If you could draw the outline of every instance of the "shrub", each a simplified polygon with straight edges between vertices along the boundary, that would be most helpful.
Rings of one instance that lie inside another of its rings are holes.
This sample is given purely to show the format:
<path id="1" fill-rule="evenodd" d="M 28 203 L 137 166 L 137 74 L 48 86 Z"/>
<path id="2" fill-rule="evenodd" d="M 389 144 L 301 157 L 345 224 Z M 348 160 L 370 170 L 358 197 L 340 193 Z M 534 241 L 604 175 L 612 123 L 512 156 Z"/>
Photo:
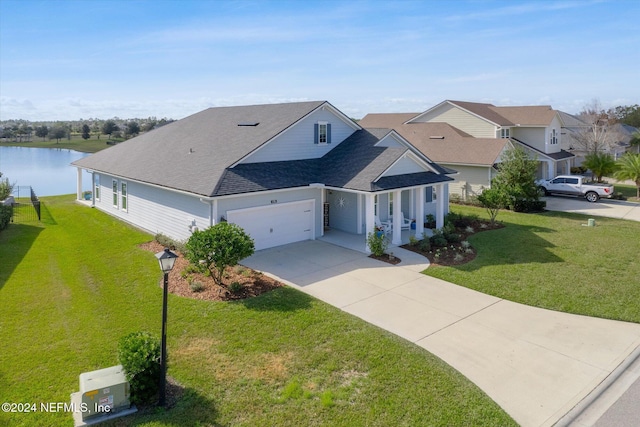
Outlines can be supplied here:
<path id="1" fill-rule="evenodd" d="M 431 229 L 436 227 L 436 220 L 434 215 L 432 214 L 427 214 L 426 217 L 426 227 Z"/>
<path id="2" fill-rule="evenodd" d="M 570 169 L 570 173 L 573 175 L 583 175 L 586 173 L 588 169 L 586 167 L 582 166 L 577 166 L 579 167 L 571 167 Z"/>
<path id="3" fill-rule="evenodd" d="M 131 403 L 147 403 L 158 393 L 160 376 L 160 354 L 161 352 L 159 340 L 147 332 L 133 332 L 120 339 L 118 349 L 120 363 L 124 369 L 126 377 L 131 389 Z"/>
<path id="4" fill-rule="evenodd" d="M 419 239 L 414 236 L 415 235 L 410 235 L 409 238 L 409 245 L 414 247 L 418 245 L 419 243 Z"/>
<path id="5" fill-rule="evenodd" d="M 154 236 L 154 240 L 160 244 L 165 247 L 179 252 L 184 253 L 185 247 L 183 242 L 177 241 L 165 235 L 159 233 Z"/>
<path id="6" fill-rule="evenodd" d="M 430 238 L 427 236 L 423 236 L 423 238 L 419 243 L 419 249 L 423 252 L 427 252 L 431 250 L 431 245 Z"/>
<path id="7" fill-rule="evenodd" d="M 460 234 L 456 233 L 445 232 L 443 235 L 443 236 L 449 244 L 450 243 L 458 243 L 460 242 L 462 238 Z"/>
<path id="8" fill-rule="evenodd" d="M 13 209 L 12 205 L 8 204 L 9 205 L 4 205 L 0 204 L 0 230 L 2 230 L 6 228 L 10 222 L 11 218 L 13 214 Z"/>
<path id="9" fill-rule="evenodd" d="M 384 232 L 379 232 L 375 230 L 367 235 L 367 244 L 373 255 L 378 256 L 382 256 L 386 250 L 388 246 L 389 242 Z"/>
<path id="10" fill-rule="evenodd" d="M 234 294 L 239 294 L 243 291 L 244 287 L 242 284 L 236 281 L 233 281 L 229 286 L 229 290 Z"/>
<path id="11" fill-rule="evenodd" d="M 526 200 L 520 199 L 522 200 L 515 200 L 513 207 L 514 212 L 540 212 L 545 210 L 546 206 L 546 202 L 541 200 Z"/>
<path id="12" fill-rule="evenodd" d="M 446 238 L 444 236 L 442 231 L 440 230 L 436 230 L 433 235 L 429 238 L 431 246 L 436 247 L 443 247 L 447 246 L 448 242 Z"/>
<path id="13" fill-rule="evenodd" d="M 204 284 L 199 281 L 198 281 L 192 280 L 194 281 L 190 281 L 189 285 L 192 292 L 197 292 L 195 293 L 201 292 L 205 290 L 205 288 Z"/>
<path id="14" fill-rule="evenodd" d="M 15 184 L 10 184 L 8 178 L 3 179 L 5 180 L 0 180 L 0 201 L 4 200 L 9 197 L 12 193 Z M 2 176 L 1 172 L 0 176 Z"/>
<path id="15" fill-rule="evenodd" d="M 235 266 L 240 260 L 253 254 L 255 249 L 253 239 L 239 226 L 235 224 L 226 222 L 221 222 L 202 231 L 198 230 L 193 232 L 185 245 L 187 259 L 192 263 L 197 265 L 201 265 L 209 271 L 217 285 L 223 285 L 222 280 L 226 266 Z"/>

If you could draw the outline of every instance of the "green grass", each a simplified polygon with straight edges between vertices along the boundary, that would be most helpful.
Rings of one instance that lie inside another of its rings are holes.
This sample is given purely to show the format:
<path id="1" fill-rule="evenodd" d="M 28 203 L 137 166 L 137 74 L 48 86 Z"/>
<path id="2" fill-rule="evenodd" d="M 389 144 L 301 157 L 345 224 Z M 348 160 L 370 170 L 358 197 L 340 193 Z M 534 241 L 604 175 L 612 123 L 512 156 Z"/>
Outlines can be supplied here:
<path id="1" fill-rule="evenodd" d="M 199 301 L 170 295 L 168 318 L 169 374 L 184 387 L 184 394 L 173 408 L 152 410 L 118 420 L 114 425 L 174 426 L 191 425 L 257 426 L 317 426 L 516 425 L 510 417 L 466 378 L 427 351 L 291 288 L 282 288 L 253 299 L 231 303 Z M 78 374 L 118 364 L 117 341 L 128 332 L 142 330 L 160 334 L 162 297 L 159 285 L 161 275 L 154 255 L 138 248 L 138 244 L 151 240 L 151 236 L 133 229 L 99 211 L 74 204 L 73 196 L 43 197 L 45 205 L 42 223 L 12 224 L 0 236 L 0 402 L 40 403 L 69 401 L 69 394 L 79 390 Z M 21 426 L 49 426 L 72 425 L 70 413 L 37 413 L 23 414 L 0 413 L 0 425 Z"/>
<path id="2" fill-rule="evenodd" d="M 42 138 L 33 137 L 31 142 L 14 142 L 0 141 L 0 146 L 16 146 L 38 148 L 58 148 L 69 149 L 82 152 L 92 153 L 111 147 L 105 143 L 109 139 L 107 135 L 101 135 L 101 139 L 97 139 L 93 134 L 89 140 L 82 139 L 80 135 L 72 135 L 70 140 L 64 138 L 57 142 L 54 140 L 48 140 L 43 141 Z"/>
<path id="3" fill-rule="evenodd" d="M 635 322 L 640 322 L 640 222 L 595 217 L 597 227 L 586 227 L 588 216 L 558 212 L 546 212 L 542 214 L 526 214 L 501 211 L 497 219 L 506 225 L 503 229 L 478 233 L 469 239 L 478 252 L 476 259 L 468 264 L 455 267 L 433 267 L 426 270 L 426 274 L 495 296 L 529 305 L 577 314 Z M 452 205 L 452 211 L 488 217 L 484 209 L 456 205 Z"/>

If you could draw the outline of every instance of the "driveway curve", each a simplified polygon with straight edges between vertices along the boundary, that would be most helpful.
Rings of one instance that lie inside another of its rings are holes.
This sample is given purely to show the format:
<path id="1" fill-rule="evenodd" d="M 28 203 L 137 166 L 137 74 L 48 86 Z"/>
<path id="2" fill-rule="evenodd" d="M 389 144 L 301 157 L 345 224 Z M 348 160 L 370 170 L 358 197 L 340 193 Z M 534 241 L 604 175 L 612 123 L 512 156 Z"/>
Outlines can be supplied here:
<path id="1" fill-rule="evenodd" d="M 426 258 L 400 248 L 393 251 L 403 262 L 394 266 L 369 258 L 364 254 L 315 239 L 259 251 L 243 261 L 244 265 L 276 277 L 291 286 L 408 340 L 435 354 L 475 383 L 519 423 L 524 426 L 550 426 L 557 422 L 611 374 L 640 344 L 640 324 L 622 322 L 569 314 L 531 307 L 487 295 L 421 274 L 428 265 Z"/>
<path id="2" fill-rule="evenodd" d="M 640 221 L 640 203 L 624 201 L 602 199 L 595 203 L 591 203 L 582 198 L 551 196 L 541 198 L 547 203 L 546 210 L 559 211 L 588 215 L 608 217 L 636 221 Z"/>

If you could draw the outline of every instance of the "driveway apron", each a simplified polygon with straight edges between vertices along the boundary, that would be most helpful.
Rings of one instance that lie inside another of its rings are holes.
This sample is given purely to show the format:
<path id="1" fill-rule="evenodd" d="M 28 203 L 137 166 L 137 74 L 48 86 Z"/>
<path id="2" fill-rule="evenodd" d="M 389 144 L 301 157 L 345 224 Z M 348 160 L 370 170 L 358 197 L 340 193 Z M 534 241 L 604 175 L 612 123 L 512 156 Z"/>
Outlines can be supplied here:
<path id="1" fill-rule="evenodd" d="M 243 261 L 245 265 L 275 277 L 291 286 L 410 341 L 441 358 L 476 384 L 522 426 L 551 426 L 584 398 L 640 345 L 640 324 L 622 322 L 568 314 L 526 306 L 484 294 L 421 274 L 428 265 L 428 260 L 412 252 L 395 247 L 394 252 L 403 262 L 394 266 L 369 258 L 364 254 L 315 239 L 260 251 Z"/>

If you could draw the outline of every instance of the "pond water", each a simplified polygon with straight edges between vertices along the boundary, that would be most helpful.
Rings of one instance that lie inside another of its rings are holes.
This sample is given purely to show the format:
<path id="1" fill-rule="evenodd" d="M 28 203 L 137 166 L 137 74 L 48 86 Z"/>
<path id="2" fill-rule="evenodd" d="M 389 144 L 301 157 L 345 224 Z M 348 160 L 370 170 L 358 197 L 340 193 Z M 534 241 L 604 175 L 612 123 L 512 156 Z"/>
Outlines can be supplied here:
<path id="1" fill-rule="evenodd" d="M 37 196 L 46 196 L 76 193 L 77 169 L 69 164 L 90 154 L 67 149 L 18 147 L 10 147 L 0 146 L 0 170 L 3 174 L 1 180 L 8 178 L 10 183 L 20 186 L 31 186 Z M 91 190 L 91 175 L 83 171 L 83 190 Z"/>

